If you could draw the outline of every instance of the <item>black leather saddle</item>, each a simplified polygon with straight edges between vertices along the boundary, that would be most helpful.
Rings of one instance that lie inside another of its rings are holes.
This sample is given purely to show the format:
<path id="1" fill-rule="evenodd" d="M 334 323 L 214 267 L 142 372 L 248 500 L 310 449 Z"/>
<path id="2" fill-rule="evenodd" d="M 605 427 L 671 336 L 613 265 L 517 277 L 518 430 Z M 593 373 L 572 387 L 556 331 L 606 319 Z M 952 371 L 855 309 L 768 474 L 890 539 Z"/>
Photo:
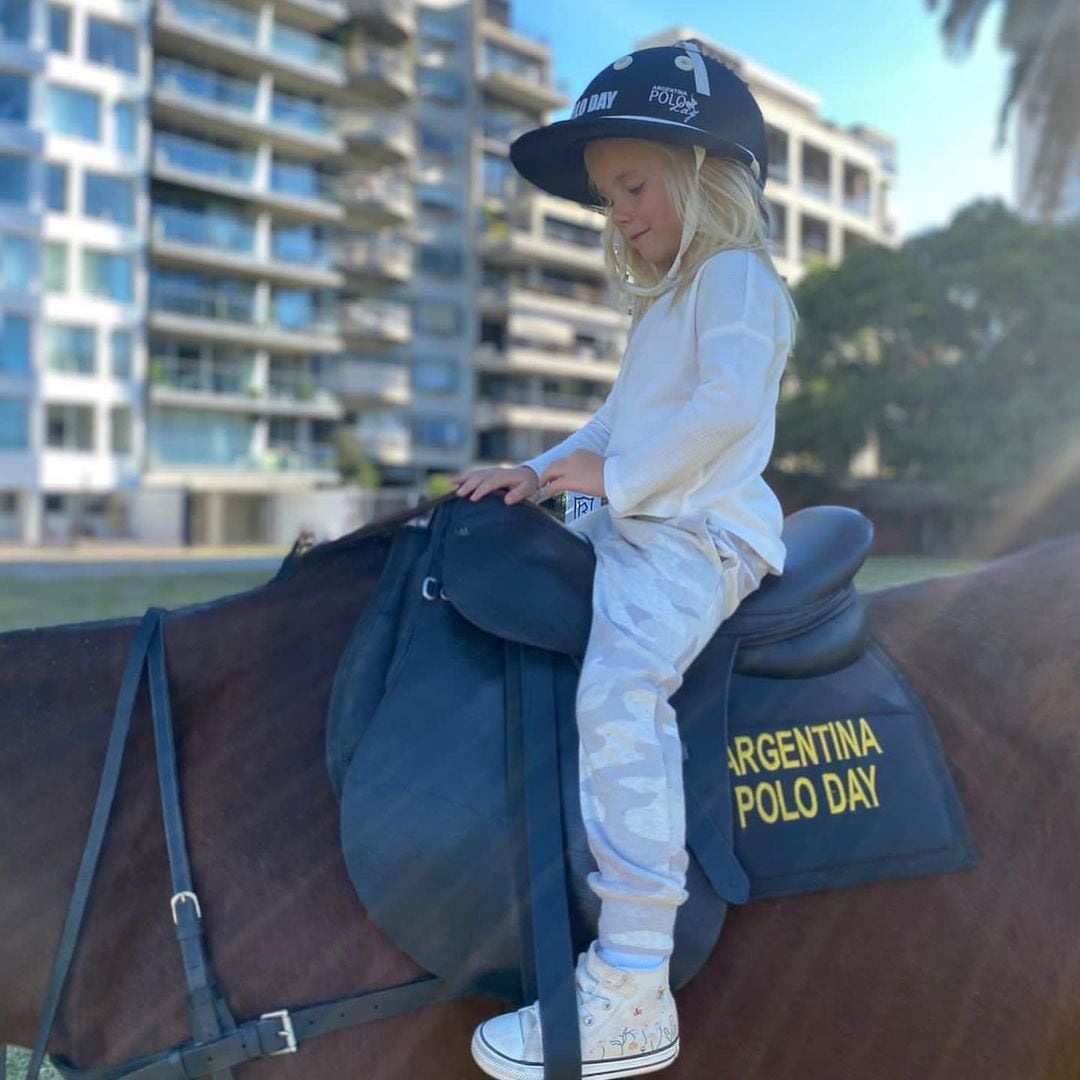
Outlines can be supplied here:
<path id="1" fill-rule="evenodd" d="M 327 733 L 328 769 L 341 803 L 342 850 L 358 897 L 383 930 L 428 972 L 520 1004 L 540 999 L 548 1080 L 580 1075 L 572 960 L 595 936 L 599 905 L 584 881 L 593 864 L 580 816 L 574 700 L 580 662 L 588 640 L 595 559 L 590 544 L 533 505 L 506 506 L 496 494 L 476 503 L 453 497 L 437 505 L 428 527 L 404 526 L 396 535 L 378 588 L 342 657 L 332 690 Z M 689 898 L 678 914 L 671 977 L 676 989 L 694 976 L 716 944 L 728 902 L 971 864 L 970 840 L 928 716 L 868 636 L 865 606 L 852 581 L 871 545 L 872 526 L 860 513 L 843 507 L 813 507 L 785 521 L 786 567 L 746 599 L 695 660 L 673 700 L 684 745 Z"/>

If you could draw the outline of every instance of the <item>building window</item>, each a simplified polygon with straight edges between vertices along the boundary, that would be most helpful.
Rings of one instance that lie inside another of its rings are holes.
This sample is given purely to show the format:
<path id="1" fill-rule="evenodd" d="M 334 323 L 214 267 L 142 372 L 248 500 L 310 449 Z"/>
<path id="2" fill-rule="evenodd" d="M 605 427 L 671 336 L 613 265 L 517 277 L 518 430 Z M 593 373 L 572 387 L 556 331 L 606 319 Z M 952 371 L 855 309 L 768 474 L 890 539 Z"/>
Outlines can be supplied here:
<path id="1" fill-rule="evenodd" d="M 412 372 L 414 389 L 431 393 L 454 393 L 460 388 L 460 368 L 455 360 L 417 359 L 414 363 Z"/>
<path id="2" fill-rule="evenodd" d="M 463 271 L 463 255 L 460 250 L 453 248 L 449 249 L 426 245 L 420 247 L 419 258 L 420 268 L 426 272 L 437 276 L 449 278 L 460 278 Z"/>
<path id="3" fill-rule="evenodd" d="M 49 210 L 64 213 L 67 209 L 67 191 L 68 169 L 66 165 L 57 163 L 47 163 L 45 179 L 46 183 L 46 203 Z"/>
<path id="4" fill-rule="evenodd" d="M 455 142 L 453 137 L 434 130 L 425 126 L 420 126 L 420 145 L 423 152 L 432 154 L 449 162 L 456 160 Z"/>
<path id="5" fill-rule="evenodd" d="M 49 448 L 87 452 L 93 451 L 93 409 L 87 406 L 49 404 L 46 411 L 46 443 Z"/>
<path id="6" fill-rule="evenodd" d="M 0 71 L 0 122 L 25 125 L 29 122 L 30 81 L 27 77 Z"/>
<path id="7" fill-rule="evenodd" d="M 0 241 L 0 283 L 4 289 L 12 291 L 22 291 L 29 288 L 34 277 L 34 255 L 36 244 L 26 237 L 6 234 Z"/>
<path id="8" fill-rule="evenodd" d="M 417 445 L 440 449 L 454 449 L 464 445 L 465 432 L 463 423 L 456 417 L 421 416 L 413 416 L 413 439 Z"/>
<path id="9" fill-rule="evenodd" d="M 516 175 L 508 159 L 497 155 L 485 153 L 483 159 L 483 193 L 484 197 L 501 198 L 506 198 L 512 195 L 517 184 Z"/>
<path id="10" fill-rule="evenodd" d="M 49 23 L 49 47 L 52 52 L 70 53 L 70 8 L 55 4 L 50 4 L 48 9 Z"/>
<path id="11" fill-rule="evenodd" d="M 460 334 L 463 324 L 463 316 L 461 306 L 455 302 L 432 300 L 417 300 L 415 305 L 414 320 L 414 329 L 428 333 L 447 336 Z"/>
<path id="12" fill-rule="evenodd" d="M 29 317 L 0 312 L 0 374 L 12 376 L 25 375 L 29 372 L 30 362 L 30 322 Z"/>
<path id="13" fill-rule="evenodd" d="M 47 128 L 51 133 L 80 138 L 95 142 L 100 141 L 100 100 L 96 94 L 68 87 L 49 85 L 47 89 L 47 105 L 46 116 Z"/>
<path id="14" fill-rule="evenodd" d="M 44 288 L 46 292 L 63 293 L 67 291 L 67 244 L 60 242 L 47 242 L 44 247 L 43 272 Z"/>
<path id="15" fill-rule="evenodd" d="M 83 211 L 86 217 L 103 219 L 129 227 L 134 225 L 134 185 L 132 180 L 114 176 L 87 171 L 84 175 L 84 204 Z"/>
<path id="16" fill-rule="evenodd" d="M 22 399 L 0 398 L 0 450 L 25 450 L 29 447 L 28 430 L 28 402 Z"/>
<path id="17" fill-rule="evenodd" d="M 48 369 L 57 372 L 91 376 L 95 374 L 96 331 L 93 326 L 50 324 L 45 327 L 45 361 Z"/>
<path id="18" fill-rule="evenodd" d="M 10 42 L 25 44 L 29 43 L 31 6 L 25 2 L 21 3 L 8 3 L 0 6 L 0 38 Z"/>
<path id="19" fill-rule="evenodd" d="M 129 103 L 117 103 L 114 108 L 115 133 L 116 149 L 123 153 L 135 153 L 137 148 L 136 113 L 135 106 Z"/>
<path id="20" fill-rule="evenodd" d="M 110 411 L 110 446 L 112 454 L 130 454 L 132 450 L 132 427 L 131 410 L 127 407 L 113 407 Z"/>
<path id="21" fill-rule="evenodd" d="M 134 295 L 134 263 L 133 256 L 110 252 L 83 250 L 82 288 L 85 295 L 104 298 L 125 303 L 132 302 Z"/>
<path id="22" fill-rule="evenodd" d="M 418 84 L 422 95 L 428 99 L 447 104 L 457 104 L 463 99 L 463 83 L 461 77 L 453 72 L 438 68 L 428 67 L 420 67 Z"/>
<path id="23" fill-rule="evenodd" d="M 111 350 L 111 374 L 116 379 L 130 379 L 132 370 L 132 354 L 133 348 L 132 333 L 125 329 L 114 329 L 110 334 Z"/>
<path id="24" fill-rule="evenodd" d="M 0 154 L 0 202 L 25 207 L 29 205 L 29 159 L 23 156 Z"/>
<path id="25" fill-rule="evenodd" d="M 136 74 L 138 70 L 136 33 L 132 28 L 103 20 L 91 15 L 88 22 L 87 58 L 92 62 L 100 64 L 131 74 Z"/>

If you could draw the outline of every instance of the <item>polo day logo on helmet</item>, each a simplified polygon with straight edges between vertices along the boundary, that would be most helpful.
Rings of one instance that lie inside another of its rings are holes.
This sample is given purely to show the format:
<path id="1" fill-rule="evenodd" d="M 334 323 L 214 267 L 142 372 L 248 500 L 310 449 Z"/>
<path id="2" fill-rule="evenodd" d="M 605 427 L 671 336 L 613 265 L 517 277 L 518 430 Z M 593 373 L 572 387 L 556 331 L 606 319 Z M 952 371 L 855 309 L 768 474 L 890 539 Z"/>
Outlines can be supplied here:
<path id="1" fill-rule="evenodd" d="M 608 110 L 613 106 L 618 93 L 617 91 L 603 91 L 584 96 L 575 104 L 571 118 L 575 118 L 583 114 L 600 110 Z"/>
<path id="2" fill-rule="evenodd" d="M 698 115 L 699 111 L 697 99 L 692 95 L 681 89 L 666 86 L 654 85 L 650 91 L 648 101 L 668 106 L 670 112 L 681 114 L 685 121 L 689 121 Z"/>

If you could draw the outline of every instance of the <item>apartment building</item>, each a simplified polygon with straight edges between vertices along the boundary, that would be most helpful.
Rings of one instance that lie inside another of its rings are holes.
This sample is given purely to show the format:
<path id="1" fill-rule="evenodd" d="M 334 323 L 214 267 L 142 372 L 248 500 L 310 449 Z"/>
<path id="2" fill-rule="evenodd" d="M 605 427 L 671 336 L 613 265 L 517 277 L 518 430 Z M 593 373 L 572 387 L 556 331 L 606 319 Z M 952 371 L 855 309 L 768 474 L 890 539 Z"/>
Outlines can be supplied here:
<path id="1" fill-rule="evenodd" d="M 629 324 L 603 271 L 600 215 L 539 191 L 518 178 L 508 159 L 511 140 L 571 103 L 547 44 L 519 28 L 505 0 L 156 0 L 32 0 L 0 8 L 0 540 L 59 541 L 85 534 L 193 542 L 281 541 L 338 484 L 337 439 L 345 431 L 399 492 L 412 489 L 432 473 L 532 456 L 580 426 L 604 399 L 616 375 Z M 895 145 L 866 126 L 842 131 L 820 118 L 814 95 L 717 45 L 715 51 L 749 81 L 768 119 L 777 265 L 793 284 L 815 258 L 836 262 L 856 243 L 897 243 L 886 195 L 895 173 Z M 637 46 L 700 35 L 679 27 Z"/>
<path id="2" fill-rule="evenodd" d="M 865 124 L 842 128 L 820 116 L 821 98 L 789 79 L 721 45 L 693 28 L 680 25 L 637 42 L 634 48 L 643 48 L 695 38 L 746 82 L 762 110 L 767 126 L 769 161 L 766 191 L 773 219 L 772 254 L 778 270 L 793 287 L 816 261 L 837 265 L 853 247 L 866 242 L 899 247 L 899 224 L 889 205 L 889 194 L 897 176 L 897 150 L 895 140 Z"/>

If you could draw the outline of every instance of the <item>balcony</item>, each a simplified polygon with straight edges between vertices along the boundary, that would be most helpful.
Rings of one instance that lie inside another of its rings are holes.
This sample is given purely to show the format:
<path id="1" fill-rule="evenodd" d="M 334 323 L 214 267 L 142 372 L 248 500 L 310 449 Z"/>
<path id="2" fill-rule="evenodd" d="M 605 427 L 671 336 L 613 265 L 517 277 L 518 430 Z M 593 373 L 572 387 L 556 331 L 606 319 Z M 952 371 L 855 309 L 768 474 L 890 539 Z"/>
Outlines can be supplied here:
<path id="1" fill-rule="evenodd" d="M 320 89 L 345 86 L 344 53 L 338 45 L 306 30 L 284 24 L 262 25 L 256 13 L 218 0 L 159 0 L 154 42 L 195 63 L 205 63 L 209 56 L 227 53 L 233 66 L 257 77 L 268 63 Z M 315 19 L 324 26 L 326 21 Z"/>
<path id="2" fill-rule="evenodd" d="M 411 308 L 406 304 L 390 300 L 346 299 L 341 305 L 340 332 L 347 338 L 358 339 L 375 343 L 405 343 L 411 339 Z"/>
<path id="3" fill-rule="evenodd" d="M 540 234 L 529 230 L 526 226 L 488 216 L 481 220 L 479 238 L 479 251 L 489 262 L 509 266 L 523 266 L 546 265 L 562 270 L 587 273 L 592 276 L 606 277 L 607 273 L 600 245 L 600 233 L 596 232 L 596 242 L 584 243 L 569 240 L 561 236 Z"/>
<path id="4" fill-rule="evenodd" d="M 275 10 L 278 15 L 283 15 L 290 24 L 299 26 L 313 32 L 320 32 L 335 29 L 348 19 L 349 13 L 345 0 L 275 0 Z"/>
<path id="5" fill-rule="evenodd" d="M 367 37 L 387 45 L 400 46 L 416 34 L 417 24 L 414 0 L 348 0 L 349 15 L 362 27 Z"/>
<path id="6" fill-rule="evenodd" d="M 349 154 L 365 163 L 377 166 L 386 165 L 401 165 L 414 159 L 416 154 L 416 138 L 414 129 L 409 119 L 405 115 L 381 113 L 361 113 L 350 109 L 341 118 L 339 128 Z"/>
<path id="7" fill-rule="evenodd" d="M 233 256 L 250 259 L 255 258 L 255 228 L 254 223 L 224 214 L 158 203 L 153 206 L 152 225 L 152 240 L 156 246 L 176 245 L 196 250 L 204 254 Z"/>
<path id="8" fill-rule="evenodd" d="M 488 60 L 481 64 L 479 79 L 482 89 L 492 96 L 521 108 L 531 110 L 553 110 L 561 108 L 569 103 L 569 98 L 544 79 L 538 71 L 528 65 L 516 65 Z"/>
<path id="9" fill-rule="evenodd" d="M 350 275 L 382 278 L 393 283 L 405 283 L 412 279 L 413 271 L 413 253 L 411 243 L 403 237 L 371 234 L 346 236 L 339 241 L 337 260 L 338 266 L 345 272 Z"/>
<path id="10" fill-rule="evenodd" d="M 496 373 L 580 377 L 613 382 L 618 373 L 620 348 L 613 340 L 600 347 L 584 346 L 576 348 L 549 348 L 537 343 L 513 344 L 504 349 L 489 343 L 481 343 L 475 351 L 475 365 L 478 370 Z"/>
<path id="11" fill-rule="evenodd" d="M 319 385 L 311 375 L 301 371 L 275 371 L 272 367 L 267 388 L 259 391 L 260 411 L 278 415 L 308 415 L 329 419 L 340 418 L 342 410 L 330 386 Z"/>
<path id="12" fill-rule="evenodd" d="M 398 405 L 407 405 L 411 400 L 410 372 L 403 364 L 379 362 L 375 359 L 367 360 L 343 357 L 339 362 L 336 374 L 332 380 L 333 389 L 344 399 L 358 398 Z"/>
<path id="13" fill-rule="evenodd" d="M 416 93 L 414 66 L 403 51 L 375 45 L 355 43 L 349 46 L 345 54 L 345 62 L 351 90 L 361 93 L 367 99 L 382 106 L 400 106 L 410 100 Z"/>
<path id="14" fill-rule="evenodd" d="M 398 421 L 388 417 L 384 418 L 376 414 L 370 414 L 361 418 L 355 429 L 358 439 L 363 450 L 376 464 L 394 466 L 405 466 L 411 463 L 411 436 L 407 427 Z"/>
<path id="15" fill-rule="evenodd" d="M 801 181 L 800 187 L 803 193 L 807 194 L 823 202 L 831 202 L 831 193 L 829 179 L 811 176 L 804 176 Z"/>
<path id="16" fill-rule="evenodd" d="M 255 158 L 254 151 L 228 148 L 170 132 L 156 132 L 154 138 L 154 167 L 156 171 L 185 175 L 194 178 L 204 178 L 218 183 L 247 188 L 245 194 L 250 195 L 254 179 Z"/>
<path id="17" fill-rule="evenodd" d="M 413 220 L 415 213 L 413 189 L 406 177 L 392 174 L 370 174 L 354 173 L 343 176 L 339 191 L 339 197 L 344 204 L 349 217 L 353 223 L 375 227 L 403 224 Z"/>
<path id="18" fill-rule="evenodd" d="M 863 217 L 869 217 L 871 213 L 871 201 L 869 192 L 858 194 L 844 193 L 843 204 L 845 210 Z"/>

